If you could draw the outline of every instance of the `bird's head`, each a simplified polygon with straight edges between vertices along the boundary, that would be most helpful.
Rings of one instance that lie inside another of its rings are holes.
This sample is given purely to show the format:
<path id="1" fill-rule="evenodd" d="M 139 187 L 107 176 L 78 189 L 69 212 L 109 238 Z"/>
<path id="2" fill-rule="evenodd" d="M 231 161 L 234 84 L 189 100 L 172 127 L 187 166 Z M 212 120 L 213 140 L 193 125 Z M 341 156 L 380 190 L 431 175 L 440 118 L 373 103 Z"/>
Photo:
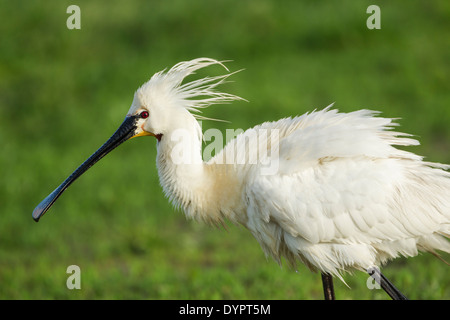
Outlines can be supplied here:
<path id="1" fill-rule="evenodd" d="M 133 137 L 149 135 L 154 136 L 159 140 L 165 135 L 169 134 L 177 129 L 199 127 L 195 119 L 209 119 L 198 115 L 201 109 L 213 104 L 230 102 L 241 98 L 233 95 L 221 92 L 215 90 L 215 88 L 226 80 L 232 73 L 214 77 L 208 77 L 182 84 L 183 80 L 189 75 L 202 68 L 215 64 L 221 65 L 228 71 L 224 65 L 219 61 L 207 58 L 200 58 L 189 61 L 178 63 L 168 71 L 162 71 L 155 74 L 135 92 L 132 104 L 128 112 L 127 117 L 134 117 L 136 127 L 135 132 Z M 198 114 L 191 114 L 193 112 Z"/>
<path id="2" fill-rule="evenodd" d="M 200 58 L 189 61 L 178 63 L 168 71 L 164 70 L 155 74 L 152 78 L 141 86 L 135 93 L 132 104 L 123 122 L 113 135 L 93 154 L 74 171 L 68 178 L 36 207 L 33 212 L 34 221 L 38 221 L 66 189 L 74 181 L 98 161 L 121 144 L 129 139 L 141 136 L 155 136 L 159 141 L 177 129 L 194 128 L 193 134 L 200 138 L 202 134 L 200 127 L 196 119 L 208 119 L 197 114 L 193 115 L 191 112 L 198 113 L 201 109 L 213 104 L 229 102 L 242 99 L 233 95 L 216 91 L 216 87 L 225 81 L 232 73 L 219 76 L 203 78 L 182 84 L 184 78 L 200 69 L 215 64 L 221 65 L 228 71 L 222 62 L 207 58 Z"/>

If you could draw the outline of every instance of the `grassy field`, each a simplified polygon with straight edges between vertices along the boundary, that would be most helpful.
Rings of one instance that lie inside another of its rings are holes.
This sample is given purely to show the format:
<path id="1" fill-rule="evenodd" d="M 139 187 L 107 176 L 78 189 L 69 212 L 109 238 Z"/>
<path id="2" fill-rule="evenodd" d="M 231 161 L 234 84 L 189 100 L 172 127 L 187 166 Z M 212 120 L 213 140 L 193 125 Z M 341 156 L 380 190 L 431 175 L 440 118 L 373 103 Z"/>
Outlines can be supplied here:
<path id="1" fill-rule="evenodd" d="M 203 56 L 232 61 L 226 64 L 232 71 L 246 69 L 232 77 L 233 82 L 225 85 L 224 90 L 241 96 L 250 101 L 212 107 L 205 112 L 206 116 L 225 119 L 231 123 L 203 123 L 203 128 L 247 128 L 264 121 L 300 114 L 332 103 L 343 112 L 365 108 L 379 110 L 387 117 L 399 117 L 402 131 L 417 135 L 423 145 L 411 149 L 435 162 L 450 163 L 450 1 L 378 1 L 381 11 L 381 30 L 368 30 L 366 8 L 374 1 L 180 1 L 45 1 L 0 2 L 0 173 L 0 299 L 322 299 L 321 277 L 300 266 L 297 273 L 266 258 L 251 234 L 242 227 L 229 225 L 228 230 L 212 228 L 187 220 L 170 206 L 160 190 L 155 165 L 155 140 L 148 138 L 133 139 L 116 150 L 75 183 L 37 225 L 30 216 L 34 207 L 83 161 L 105 141 L 122 121 L 131 103 L 134 90 L 154 73 L 181 61 Z M 428 253 L 414 258 L 395 260 L 382 270 L 410 299 L 450 299 L 450 268 Z M 383 291 L 366 289 L 366 274 L 345 275 L 349 288 L 336 280 L 335 287 L 338 299 L 387 299 Z M 68 30 L 66 9 L 72 3 L 81 7 L 81 30 Z M 68 265 L 78 265 L 81 270 L 81 290 L 67 290 Z M 223 72 L 219 67 L 212 67 L 198 75 L 217 75 Z"/>

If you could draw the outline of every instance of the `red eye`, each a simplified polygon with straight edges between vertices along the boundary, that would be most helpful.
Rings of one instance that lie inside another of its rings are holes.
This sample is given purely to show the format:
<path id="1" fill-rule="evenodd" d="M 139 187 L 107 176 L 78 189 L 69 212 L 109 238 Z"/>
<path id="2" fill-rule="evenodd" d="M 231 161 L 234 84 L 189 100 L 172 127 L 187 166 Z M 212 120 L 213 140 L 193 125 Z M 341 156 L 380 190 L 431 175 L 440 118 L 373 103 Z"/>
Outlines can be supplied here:
<path id="1" fill-rule="evenodd" d="M 149 116 L 149 115 L 148 111 L 143 111 L 140 113 L 140 117 L 144 119 L 148 118 Z"/>

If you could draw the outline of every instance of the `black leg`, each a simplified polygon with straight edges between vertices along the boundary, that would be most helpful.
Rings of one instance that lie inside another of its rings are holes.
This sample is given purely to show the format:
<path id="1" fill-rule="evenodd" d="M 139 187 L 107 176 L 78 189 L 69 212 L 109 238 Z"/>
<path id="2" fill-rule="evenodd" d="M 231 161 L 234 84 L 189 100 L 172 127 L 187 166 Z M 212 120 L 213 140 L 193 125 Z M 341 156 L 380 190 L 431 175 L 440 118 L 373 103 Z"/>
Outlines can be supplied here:
<path id="1" fill-rule="evenodd" d="M 325 300 L 335 300 L 335 297 L 333 283 L 333 279 L 331 275 L 325 273 L 321 273 Z"/>
<path id="2" fill-rule="evenodd" d="M 371 277 L 375 279 L 375 280 L 388 295 L 394 300 L 409 300 L 382 274 L 378 268 L 371 268 L 367 270 L 367 271 Z"/>

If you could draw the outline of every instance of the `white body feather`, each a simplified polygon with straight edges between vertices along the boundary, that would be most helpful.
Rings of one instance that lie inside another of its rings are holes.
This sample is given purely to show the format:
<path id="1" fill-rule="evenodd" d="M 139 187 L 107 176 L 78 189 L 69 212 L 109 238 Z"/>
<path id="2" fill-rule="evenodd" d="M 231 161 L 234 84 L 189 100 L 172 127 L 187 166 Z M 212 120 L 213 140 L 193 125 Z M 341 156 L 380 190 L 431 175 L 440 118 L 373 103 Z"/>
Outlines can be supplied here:
<path id="1" fill-rule="evenodd" d="M 450 236 L 450 174 L 447 166 L 422 161 L 422 157 L 394 147 L 416 145 L 418 141 L 391 130 L 396 124 L 391 119 L 376 117 L 368 109 L 345 114 L 329 108 L 298 117 L 265 123 L 247 131 L 228 144 L 222 151 L 205 164 L 201 157 L 202 137 L 200 127 L 190 111 L 213 104 L 239 99 L 235 96 L 214 91 L 215 87 L 229 76 L 201 79 L 181 86 L 182 79 L 197 69 L 220 62 L 204 58 L 179 64 L 166 73 L 159 73 L 137 91 L 130 112 L 146 107 L 150 112 L 150 117 L 143 129 L 163 136 L 158 144 L 157 166 L 162 187 L 172 202 L 183 209 L 188 217 L 216 224 L 226 219 L 242 224 L 250 230 L 266 253 L 279 262 L 283 256 L 292 264 L 301 261 L 313 270 L 340 276 L 340 272 L 355 269 L 364 270 L 399 256 L 416 256 L 419 250 L 428 251 L 440 250 L 450 252 L 450 245 L 446 238 Z M 275 148 L 278 164 L 276 174 L 262 175 L 259 163 L 247 163 L 240 156 Z M 172 156 L 177 143 L 171 137 L 180 127 L 189 135 L 192 155 L 190 163 L 174 163 Z M 255 144 L 244 143 L 245 135 L 254 135 L 265 140 Z M 269 130 L 277 130 L 277 139 L 260 133 Z M 226 164 L 222 161 L 225 154 L 233 154 L 234 158 L 227 157 Z"/>

